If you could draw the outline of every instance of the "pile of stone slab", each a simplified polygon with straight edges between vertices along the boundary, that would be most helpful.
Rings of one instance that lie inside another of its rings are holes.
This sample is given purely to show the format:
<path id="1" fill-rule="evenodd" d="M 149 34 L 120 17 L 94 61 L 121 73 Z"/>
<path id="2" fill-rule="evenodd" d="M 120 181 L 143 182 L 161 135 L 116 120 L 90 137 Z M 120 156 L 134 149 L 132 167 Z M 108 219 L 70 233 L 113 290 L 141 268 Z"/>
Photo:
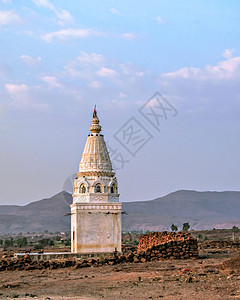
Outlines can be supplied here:
<path id="1" fill-rule="evenodd" d="M 56 269 L 72 267 L 75 269 L 89 267 L 96 267 L 104 265 L 112 265 L 119 264 L 125 262 L 133 262 L 134 255 L 132 254 L 127 256 L 118 253 L 109 255 L 104 258 L 76 259 L 67 259 L 45 260 L 31 260 L 31 257 L 27 254 L 22 258 L 5 258 L 0 260 L 0 271 L 12 271 L 19 270 L 17 271 L 26 270 L 33 270 Z"/>
<path id="2" fill-rule="evenodd" d="M 101 257 L 97 257 L 86 259 L 82 259 L 69 257 L 68 259 L 44 260 L 31 260 L 31 256 L 27 253 L 24 257 L 18 258 L 4 258 L 0 260 L 0 271 L 29 270 L 55 269 L 71 267 L 75 269 L 89 267 L 96 267 L 106 265 L 113 265 L 125 263 L 143 263 L 147 261 L 152 261 L 170 259 L 179 259 L 198 258 L 198 247 L 197 240 L 192 237 L 189 233 L 180 232 L 178 233 L 155 232 L 141 236 L 138 247 L 130 246 L 123 247 L 123 252 L 121 253 L 116 252 L 111 254 L 106 254 Z"/>
<path id="3" fill-rule="evenodd" d="M 206 241 L 204 242 L 199 243 L 199 248 L 202 249 L 213 249 L 230 248 L 240 248 L 240 242 L 238 241 Z"/>
<path id="4" fill-rule="evenodd" d="M 47 269 L 54 269 L 72 267 L 76 265 L 78 261 L 69 259 L 67 260 L 41 260 L 37 261 L 37 260 L 32 261 L 30 255 L 26 254 L 23 258 L 17 258 L 19 259 L 13 258 L 7 258 L 0 260 L 0 271 L 30 270 L 34 270 L 36 269 L 40 270 Z"/>
<path id="5" fill-rule="evenodd" d="M 198 244 L 197 239 L 193 238 L 189 233 L 183 232 L 176 232 L 178 233 L 173 232 L 167 233 L 169 232 L 151 232 L 153 233 L 146 234 L 141 237 L 139 243 L 137 250 L 138 254 L 146 259 L 151 261 L 155 260 L 172 259 L 181 259 L 198 258 Z"/>

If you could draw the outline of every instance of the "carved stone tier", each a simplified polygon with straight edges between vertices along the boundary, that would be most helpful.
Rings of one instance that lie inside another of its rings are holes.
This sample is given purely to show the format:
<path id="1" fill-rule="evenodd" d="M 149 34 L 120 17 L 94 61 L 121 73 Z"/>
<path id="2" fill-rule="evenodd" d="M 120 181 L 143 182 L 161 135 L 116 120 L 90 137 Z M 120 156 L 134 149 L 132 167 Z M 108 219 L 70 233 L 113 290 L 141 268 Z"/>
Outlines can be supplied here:
<path id="1" fill-rule="evenodd" d="M 109 212 L 116 213 L 121 213 L 122 205 L 121 203 L 111 203 L 107 204 L 91 203 L 92 204 L 84 203 L 75 203 L 70 206 L 72 210 L 72 214 L 77 210 L 92 211 L 97 211 L 95 212 L 104 211 L 107 213 Z"/>
<path id="2" fill-rule="evenodd" d="M 84 150 L 81 161 L 79 167 L 79 172 L 90 171 L 94 171 L 111 172 L 113 171 L 112 166 L 107 148 L 104 139 L 103 135 L 97 134 L 98 133 L 88 136 L 88 137 Z"/>
<path id="3" fill-rule="evenodd" d="M 119 201 L 119 194 L 115 194 L 103 193 L 99 194 L 93 193 L 86 193 L 83 195 L 77 195 L 73 194 L 73 203 L 109 203 L 114 202 L 114 203 Z"/>
<path id="4" fill-rule="evenodd" d="M 107 171 L 101 171 L 95 170 L 93 171 L 79 171 L 77 174 L 78 178 L 82 177 L 93 176 L 101 176 L 114 177 L 116 173 Z"/>

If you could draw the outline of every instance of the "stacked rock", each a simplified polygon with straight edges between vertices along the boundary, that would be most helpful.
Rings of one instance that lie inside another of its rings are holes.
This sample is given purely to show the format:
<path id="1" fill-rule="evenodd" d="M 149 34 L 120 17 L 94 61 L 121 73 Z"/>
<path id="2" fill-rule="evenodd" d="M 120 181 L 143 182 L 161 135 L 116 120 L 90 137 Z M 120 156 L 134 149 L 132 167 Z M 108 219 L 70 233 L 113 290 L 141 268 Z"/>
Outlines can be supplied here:
<path id="1" fill-rule="evenodd" d="M 168 233 L 166 232 L 154 232 L 147 234 L 143 235 L 140 239 L 139 244 L 137 249 L 137 253 L 141 256 L 143 256 L 148 260 L 176 259 L 198 258 L 198 244 L 197 239 L 194 239 L 189 233 L 183 232 L 177 232 L 179 233 L 172 232 Z"/>
<path id="2" fill-rule="evenodd" d="M 240 248 L 240 242 L 238 241 L 230 241 L 224 240 L 226 241 L 211 241 L 199 242 L 199 248 L 202 249 L 209 249 L 207 248 L 213 249 L 230 248 Z"/>
<path id="3" fill-rule="evenodd" d="M 45 260 L 31 261 L 31 257 L 28 253 L 22 258 L 17 259 L 13 258 L 4 258 L 0 260 L 0 271 L 29 270 L 34 270 L 66 268 L 71 267 L 75 268 L 96 267 L 104 265 L 113 265 L 125 263 L 143 263 L 148 261 L 152 261 L 168 259 L 179 259 L 198 258 L 198 246 L 197 239 L 194 239 L 189 233 L 181 232 L 176 233 L 158 232 L 154 232 L 141 236 L 137 249 L 133 246 L 124 246 L 122 253 L 115 253 L 109 254 L 101 258 L 81 259 Z"/>

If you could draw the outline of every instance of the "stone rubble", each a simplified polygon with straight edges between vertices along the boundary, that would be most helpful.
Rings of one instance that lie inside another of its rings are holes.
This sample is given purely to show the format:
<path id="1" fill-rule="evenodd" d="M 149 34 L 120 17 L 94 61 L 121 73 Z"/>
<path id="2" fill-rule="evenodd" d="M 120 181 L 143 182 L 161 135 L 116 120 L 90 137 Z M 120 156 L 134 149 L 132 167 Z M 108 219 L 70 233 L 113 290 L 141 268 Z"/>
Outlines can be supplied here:
<path id="1" fill-rule="evenodd" d="M 116 252 L 112 254 L 109 254 L 101 258 L 79 259 L 45 260 L 32 261 L 30 255 L 26 254 L 23 258 L 15 259 L 17 258 L 4 258 L 0 260 L 0 271 L 29 270 L 33 270 L 37 269 L 41 270 L 46 269 L 55 269 L 72 267 L 76 269 L 87 267 L 96 267 L 104 265 L 114 265 L 124 263 L 143 263 L 147 261 L 153 261 L 169 259 L 194 259 L 198 258 L 198 247 L 197 240 L 192 237 L 189 233 L 180 232 L 181 233 L 154 232 L 141 236 L 138 247 L 123 246 L 123 253 Z"/>
<path id="2" fill-rule="evenodd" d="M 176 232 L 178 233 L 172 232 L 169 233 L 165 231 L 163 232 L 154 232 L 144 235 L 140 238 L 138 247 L 136 252 L 140 255 L 145 254 L 145 258 L 152 260 L 160 259 L 158 260 L 167 259 L 181 259 L 198 258 L 198 244 L 197 239 L 193 238 L 190 233 L 182 232 Z"/>

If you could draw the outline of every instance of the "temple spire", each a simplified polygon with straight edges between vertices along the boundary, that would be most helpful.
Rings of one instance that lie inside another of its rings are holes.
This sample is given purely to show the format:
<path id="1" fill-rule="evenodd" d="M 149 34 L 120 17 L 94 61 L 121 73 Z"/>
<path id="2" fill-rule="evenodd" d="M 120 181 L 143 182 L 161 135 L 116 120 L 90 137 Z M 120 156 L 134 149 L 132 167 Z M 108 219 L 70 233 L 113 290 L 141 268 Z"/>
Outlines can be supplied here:
<path id="1" fill-rule="evenodd" d="M 97 133 L 101 132 L 101 126 L 99 124 L 99 118 L 98 120 L 97 114 L 96 105 L 95 105 L 93 113 L 92 126 L 91 124 L 90 131 L 93 133 Z"/>
<path id="2" fill-rule="evenodd" d="M 88 135 L 87 139 L 79 167 L 79 171 L 74 181 L 73 203 L 71 206 L 71 251 L 74 253 L 112 253 L 121 252 L 121 217 L 122 205 L 119 201 L 118 187 L 118 183 L 113 170 L 108 150 L 104 138 L 103 134 L 99 134 L 101 129 L 95 105 L 93 113 L 92 124 L 90 129 L 92 133 Z"/>

